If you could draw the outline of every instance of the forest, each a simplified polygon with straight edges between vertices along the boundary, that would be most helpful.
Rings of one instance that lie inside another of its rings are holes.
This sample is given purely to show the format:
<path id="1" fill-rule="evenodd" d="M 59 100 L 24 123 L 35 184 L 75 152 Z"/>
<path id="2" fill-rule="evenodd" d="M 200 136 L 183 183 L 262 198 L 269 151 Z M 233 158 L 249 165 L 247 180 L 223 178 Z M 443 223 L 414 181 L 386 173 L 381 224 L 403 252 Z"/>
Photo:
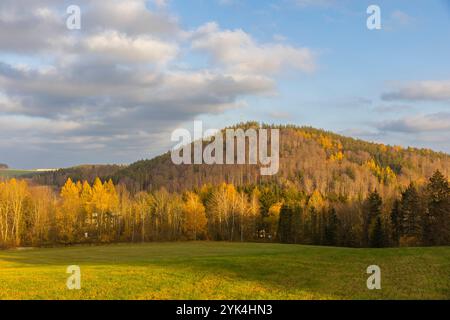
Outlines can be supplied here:
<path id="1" fill-rule="evenodd" d="M 91 243 L 198 240 L 277 242 L 352 247 L 434 246 L 450 244 L 450 192 L 448 180 L 449 155 L 425 149 L 404 148 L 362 141 L 307 127 L 281 126 L 280 173 L 273 177 L 261 177 L 257 166 L 243 165 L 224 166 L 216 165 L 172 165 L 168 153 L 151 160 L 142 160 L 128 166 L 84 166 L 45 173 L 26 179 L 0 181 L 0 247 L 27 246 L 46 246 Z M 247 123 L 238 126 L 245 129 L 259 124 Z"/>
<path id="2" fill-rule="evenodd" d="M 164 189 L 152 192 L 140 192 L 132 196 L 123 185 L 115 186 L 111 180 L 103 182 L 97 178 L 92 186 L 87 181 L 75 183 L 69 178 L 57 196 L 49 186 L 30 186 L 27 182 L 13 179 L 0 183 L 0 245 L 4 247 L 21 246 L 42 246 L 60 244 L 161 241 L 194 240 L 245 241 L 277 241 L 287 243 L 358 247 L 416 246 L 450 245 L 450 190 L 447 178 L 437 170 L 425 185 L 417 186 L 412 183 L 390 204 L 381 197 L 377 190 L 371 191 L 361 203 L 332 202 L 316 191 L 309 195 L 294 188 L 282 188 L 271 184 L 241 188 L 227 183 L 216 186 L 204 186 L 197 190 L 187 191 L 181 194 L 168 192 Z"/>

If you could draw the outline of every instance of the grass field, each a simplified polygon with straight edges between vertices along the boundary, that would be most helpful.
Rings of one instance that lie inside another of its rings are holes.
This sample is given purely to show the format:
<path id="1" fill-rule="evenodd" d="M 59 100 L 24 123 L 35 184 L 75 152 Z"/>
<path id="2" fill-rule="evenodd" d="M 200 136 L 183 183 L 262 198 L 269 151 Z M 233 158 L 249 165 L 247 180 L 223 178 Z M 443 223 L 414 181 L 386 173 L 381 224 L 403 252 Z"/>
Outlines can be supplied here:
<path id="1" fill-rule="evenodd" d="M 0 299 L 409 299 L 450 299 L 450 247 L 429 248 L 375 249 L 355 249 L 276 244 L 200 242 L 179 243 L 124 244 L 118 245 L 0 251 Z M 366 286 L 366 268 L 373 263 L 381 267 L 382 290 L 368 290 Z M 67 290 L 66 285 L 66 268 L 70 265 L 80 265 L 82 277 L 81 290 Z"/>
<path id="2" fill-rule="evenodd" d="M 37 173 L 35 170 L 26 170 L 8 169 L 0 169 L 0 178 L 5 178 L 7 179 L 14 178 Z"/>

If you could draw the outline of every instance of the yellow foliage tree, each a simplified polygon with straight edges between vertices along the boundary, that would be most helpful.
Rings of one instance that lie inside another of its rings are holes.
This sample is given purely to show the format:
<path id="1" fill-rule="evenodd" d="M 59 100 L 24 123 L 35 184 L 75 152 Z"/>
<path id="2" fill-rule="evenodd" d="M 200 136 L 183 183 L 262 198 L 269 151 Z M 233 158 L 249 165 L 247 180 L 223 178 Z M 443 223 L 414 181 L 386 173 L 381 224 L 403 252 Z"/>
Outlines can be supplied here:
<path id="1" fill-rule="evenodd" d="M 322 135 L 320 135 L 319 140 L 319 142 L 325 150 L 332 149 L 333 147 L 333 142 L 329 137 Z"/>
<path id="2" fill-rule="evenodd" d="M 80 211 L 81 207 L 80 194 L 80 186 L 76 184 L 69 178 L 64 185 L 61 190 L 60 197 L 61 195 L 61 205 L 58 210 L 56 218 L 59 237 L 64 243 L 72 243 L 76 242 L 80 226 Z"/>
<path id="3" fill-rule="evenodd" d="M 0 235 L 3 243 L 19 246 L 21 243 L 21 232 L 24 222 L 24 208 L 26 199 L 29 195 L 28 184 L 24 181 L 19 181 L 15 179 L 10 179 L 12 180 L 0 184 Z"/>
<path id="4" fill-rule="evenodd" d="M 331 155 L 330 159 L 331 161 L 335 161 L 339 162 L 343 160 L 344 156 L 344 154 L 340 151 L 339 151 L 335 154 Z"/>
<path id="5" fill-rule="evenodd" d="M 324 199 L 321 194 L 318 190 L 314 190 L 310 197 L 308 201 L 308 206 L 309 208 L 313 208 L 318 211 L 322 209 L 324 207 L 325 203 Z"/>
<path id="6" fill-rule="evenodd" d="M 268 211 L 268 216 L 264 218 L 264 221 L 267 227 L 267 230 L 269 234 L 268 236 L 273 238 L 274 239 L 275 239 L 277 234 L 280 215 L 281 210 L 282 206 L 282 202 L 278 202 L 271 206 Z"/>
<path id="7" fill-rule="evenodd" d="M 200 237 L 204 237 L 206 232 L 207 220 L 205 212 L 205 208 L 198 195 L 192 192 L 187 192 L 185 196 L 185 201 L 183 210 L 184 216 L 183 232 L 189 240 L 196 240 Z"/>

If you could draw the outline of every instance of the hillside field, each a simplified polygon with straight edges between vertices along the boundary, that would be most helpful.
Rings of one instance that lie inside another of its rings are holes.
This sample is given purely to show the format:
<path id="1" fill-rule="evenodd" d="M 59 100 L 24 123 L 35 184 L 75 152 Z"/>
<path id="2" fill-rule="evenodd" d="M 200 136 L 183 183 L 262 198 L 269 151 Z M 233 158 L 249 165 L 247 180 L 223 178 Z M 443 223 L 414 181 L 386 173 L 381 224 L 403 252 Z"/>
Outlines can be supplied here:
<path id="1" fill-rule="evenodd" d="M 0 169 L 0 178 L 5 178 L 7 179 L 20 177 L 22 176 L 35 174 L 38 172 L 34 170 L 29 170 L 9 169 Z"/>
<path id="2" fill-rule="evenodd" d="M 450 299 L 450 247 L 385 249 L 354 249 L 277 244 L 207 242 L 181 242 L 175 243 L 124 244 L 103 246 L 85 246 L 61 248 L 9 250 L 0 251 L 0 299 Z M 368 276 L 365 269 L 373 263 L 381 267 L 382 290 L 367 290 L 366 283 Z M 81 290 L 67 290 L 66 285 L 68 265 L 79 265 L 81 269 Z"/>

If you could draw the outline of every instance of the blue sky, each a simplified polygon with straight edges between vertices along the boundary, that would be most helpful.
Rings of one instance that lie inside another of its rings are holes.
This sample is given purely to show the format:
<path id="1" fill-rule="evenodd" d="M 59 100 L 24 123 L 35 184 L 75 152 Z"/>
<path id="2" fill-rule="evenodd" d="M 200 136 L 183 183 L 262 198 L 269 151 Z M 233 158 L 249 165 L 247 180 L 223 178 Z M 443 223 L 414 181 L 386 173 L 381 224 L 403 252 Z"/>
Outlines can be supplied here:
<path id="1" fill-rule="evenodd" d="M 178 127 L 191 128 L 195 119 L 204 120 L 205 127 L 216 128 L 246 120 L 314 126 L 371 141 L 406 146 L 424 147 L 450 152 L 450 1 L 440 0 L 423 1 L 399 0 L 381 1 L 341 0 L 189 0 L 71 1 L 39 0 L 34 2 L 6 0 L 0 5 L 0 161 L 18 168 L 64 167 L 84 163 L 129 163 L 142 158 L 150 158 L 172 147 L 170 132 Z M 80 5 L 82 28 L 75 31 L 65 28 L 68 4 Z M 377 4 L 381 10 L 381 30 L 367 30 L 367 6 Z"/>
<path id="2" fill-rule="evenodd" d="M 438 132 L 438 138 L 433 142 L 427 137 L 422 141 L 416 141 L 416 136 L 423 132 L 408 132 L 404 134 L 373 129 L 373 122 L 390 121 L 412 114 L 447 113 L 450 109 L 449 101 L 406 101 L 387 102 L 381 99 L 382 92 L 389 91 L 391 84 L 433 79 L 447 81 L 450 73 L 450 7 L 443 1 L 329 1 L 323 5 L 298 5 L 293 1 L 231 1 L 227 2 L 195 0 L 190 2 L 178 1 L 173 2 L 173 9 L 179 13 L 187 27 L 192 27 L 206 21 L 217 21 L 221 26 L 231 29 L 243 29 L 261 41 L 271 41 L 280 36 L 284 41 L 299 46 L 307 46 L 317 53 L 318 70 L 310 75 L 292 73 L 278 78 L 278 96 L 272 99 L 249 99 L 249 110 L 232 112 L 227 115 L 227 123 L 233 123 L 238 116 L 248 120 L 257 118 L 269 122 L 291 122 L 310 125 L 359 136 L 366 139 L 395 144 L 429 147 L 448 152 L 450 148 L 448 139 L 443 140 Z M 369 31 L 366 26 L 367 8 L 372 3 L 381 7 L 382 30 Z M 279 117 L 273 117 L 274 106 Z M 218 126 L 223 119 L 217 119 Z"/>

